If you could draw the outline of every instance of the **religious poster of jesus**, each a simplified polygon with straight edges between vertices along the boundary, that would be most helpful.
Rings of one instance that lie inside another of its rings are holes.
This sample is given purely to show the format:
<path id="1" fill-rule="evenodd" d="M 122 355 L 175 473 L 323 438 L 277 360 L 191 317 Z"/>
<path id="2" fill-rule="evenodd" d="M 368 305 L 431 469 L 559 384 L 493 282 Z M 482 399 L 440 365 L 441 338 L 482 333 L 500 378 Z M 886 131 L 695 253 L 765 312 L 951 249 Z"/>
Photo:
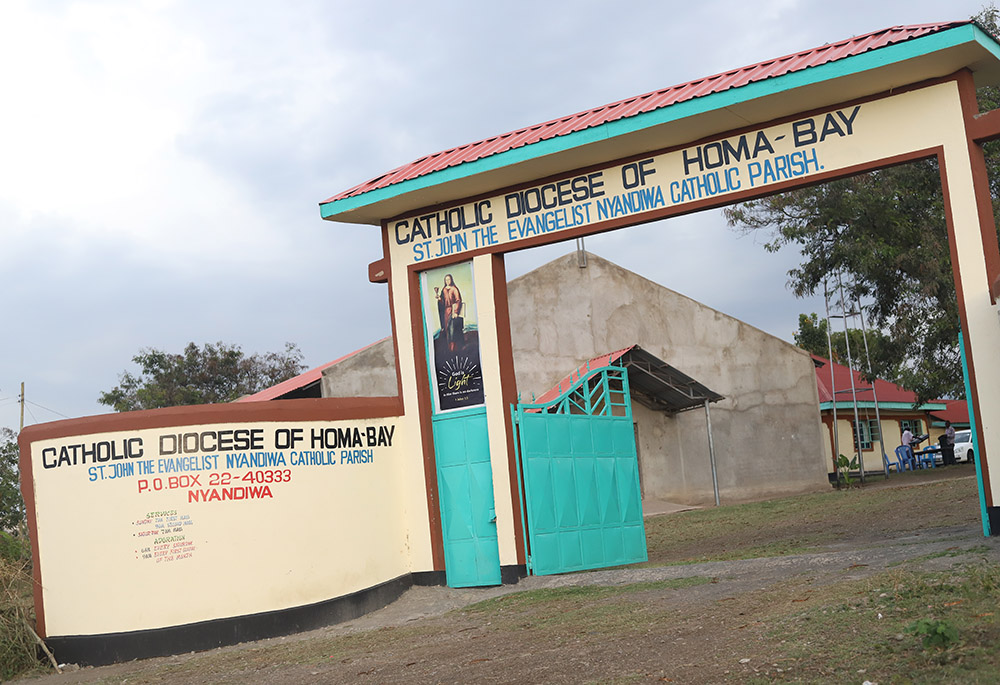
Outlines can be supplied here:
<path id="1" fill-rule="evenodd" d="M 464 262 L 422 272 L 421 280 L 424 320 L 428 345 L 429 362 L 436 390 L 436 410 L 440 412 L 466 408 L 484 404 L 483 382 L 479 348 L 478 319 L 475 303 L 475 289 L 471 262 Z"/>

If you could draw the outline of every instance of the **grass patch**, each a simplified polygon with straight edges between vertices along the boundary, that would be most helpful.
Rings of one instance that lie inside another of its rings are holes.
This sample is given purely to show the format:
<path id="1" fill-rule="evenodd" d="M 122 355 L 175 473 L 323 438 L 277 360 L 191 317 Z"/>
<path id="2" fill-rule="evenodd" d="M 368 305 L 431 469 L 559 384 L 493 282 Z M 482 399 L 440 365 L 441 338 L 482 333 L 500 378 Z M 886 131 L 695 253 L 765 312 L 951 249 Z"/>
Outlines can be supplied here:
<path id="1" fill-rule="evenodd" d="M 615 586 L 579 586 L 541 589 L 515 593 L 483 601 L 460 610 L 462 616 L 468 616 L 479 622 L 487 621 L 495 631 L 534 630 L 556 640 L 581 634 L 614 636 L 629 632 L 650 621 L 652 609 L 649 599 L 662 600 L 666 591 L 678 590 L 714 582 L 712 578 L 696 576 L 687 578 L 637 583 Z"/>
<path id="2" fill-rule="evenodd" d="M 992 550 L 984 545 L 978 545 L 964 549 L 957 547 L 944 550 L 937 552 L 918 556 L 904 561 L 894 562 L 887 565 L 889 567 L 894 567 L 903 565 L 909 563 L 917 563 L 938 558 L 952 558 L 967 554 L 985 554 Z"/>
<path id="3" fill-rule="evenodd" d="M 658 565 L 753 558 L 814 552 L 829 544 L 862 536 L 887 538 L 913 531 L 913 519 L 932 522 L 928 527 L 970 524 L 978 520 L 978 496 L 974 479 L 960 479 L 909 487 L 874 489 L 859 488 L 684 512 L 648 518 L 645 523 L 650 565 Z"/>
<path id="4" fill-rule="evenodd" d="M 594 585 L 545 588 L 509 594 L 487 600 L 466 607 L 461 611 L 470 613 L 483 612 L 493 612 L 506 609 L 517 610 L 555 605 L 560 605 L 564 602 L 586 602 L 613 597 L 625 596 L 633 593 L 648 592 L 686 588 L 714 582 L 712 578 L 701 576 L 636 583 L 614 586 L 604 586 Z"/>
<path id="5" fill-rule="evenodd" d="M 925 573 L 902 569 L 888 571 L 859 583 L 842 583 L 828 589 L 821 601 L 808 610 L 789 614 L 772 623 L 771 640 L 781 640 L 790 656 L 796 660 L 797 677 L 807 681 L 849 682 L 856 680 L 933 683 L 976 682 L 1000 682 L 1000 654 L 995 646 L 1000 638 L 996 599 L 1000 584 L 1000 565 L 993 563 L 962 567 L 946 573 Z"/>

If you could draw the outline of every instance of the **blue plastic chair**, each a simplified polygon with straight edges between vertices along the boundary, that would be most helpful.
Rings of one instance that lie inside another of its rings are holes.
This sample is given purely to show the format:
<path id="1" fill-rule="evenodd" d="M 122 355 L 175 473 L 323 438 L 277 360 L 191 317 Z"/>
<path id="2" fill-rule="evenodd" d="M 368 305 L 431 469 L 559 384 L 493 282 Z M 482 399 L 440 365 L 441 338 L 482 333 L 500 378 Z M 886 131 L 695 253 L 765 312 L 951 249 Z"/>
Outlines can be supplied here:
<path id="1" fill-rule="evenodd" d="M 895 450 L 897 461 L 897 471 L 910 470 L 914 470 L 915 465 L 912 450 L 913 449 L 908 446 L 899 445 Z"/>
<path id="2" fill-rule="evenodd" d="M 929 452 L 923 451 L 917 454 L 918 461 L 921 468 L 927 468 L 929 463 L 929 468 L 936 468 L 936 461 L 933 453 Z"/>

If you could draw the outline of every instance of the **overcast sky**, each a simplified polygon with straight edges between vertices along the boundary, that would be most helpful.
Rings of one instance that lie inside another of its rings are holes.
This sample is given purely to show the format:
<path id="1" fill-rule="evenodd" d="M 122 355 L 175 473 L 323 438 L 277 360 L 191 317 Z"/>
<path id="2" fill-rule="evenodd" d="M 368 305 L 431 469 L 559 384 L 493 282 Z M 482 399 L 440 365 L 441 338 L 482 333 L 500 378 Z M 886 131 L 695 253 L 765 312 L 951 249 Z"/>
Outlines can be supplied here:
<path id="1" fill-rule="evenodd" d="M 318 0 L 1 0 L 0 13 L 0 261 L 5 305 L 0 350 L 0 424 L 17 429 L 19 383 L 26 382 L 26 424 L 107 412 L 96 398 L 114 385 L 134 354 L 146 346 L 179 352 L 188 341 L 239 343 L 247 353 L 281 350 L 285 341 L 298 343 L 310 367 L 324 363 L 390 333 L 386 287 L 367 283 L 367 265 L 382 255 L 376 228 L 321 221 L 319 201 L 423 155 L 668 86 L 890 26 L 966 19 L 983 7 L 979 0 L 824 2 L 785 0 L 670 2 L 325 2 Z M 768 255 L 757 239 L 736 235 L 716 211 L 587 238 L 588 250 L 789 341 L 799 312 L 822 311 L 823 302 L 796 300 L 786 288 L 787 271 L 798 262 L 794 251 Z M 573 249 L 572 242 L 516 254 L 507 261 L 511 278 Z"/>

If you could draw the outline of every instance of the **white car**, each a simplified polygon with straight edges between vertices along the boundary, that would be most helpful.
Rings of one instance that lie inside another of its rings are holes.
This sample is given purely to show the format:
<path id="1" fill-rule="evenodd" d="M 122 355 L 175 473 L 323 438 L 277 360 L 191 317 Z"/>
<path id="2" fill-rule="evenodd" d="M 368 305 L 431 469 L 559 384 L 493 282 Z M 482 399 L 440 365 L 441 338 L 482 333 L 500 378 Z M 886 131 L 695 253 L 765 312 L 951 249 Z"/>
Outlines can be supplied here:
<path id="1" fill-rule="evenodd" d="M 956 431 L 955 436 L 954 455 L 957 463 L 970 462 L 974 462 L 974 451 L 970 429 Z M 941 466 L 943 461 L 938 444 L 928 446 L 924 451 L 934 454 L 936 465 Z"/>
<path id="2" fill-rule="evenodd" d="M 954 454 L 957 462 L 974 462 L 974 451 L 971 433 L 971 430 L 956 431 L 955 436 Z"/>

